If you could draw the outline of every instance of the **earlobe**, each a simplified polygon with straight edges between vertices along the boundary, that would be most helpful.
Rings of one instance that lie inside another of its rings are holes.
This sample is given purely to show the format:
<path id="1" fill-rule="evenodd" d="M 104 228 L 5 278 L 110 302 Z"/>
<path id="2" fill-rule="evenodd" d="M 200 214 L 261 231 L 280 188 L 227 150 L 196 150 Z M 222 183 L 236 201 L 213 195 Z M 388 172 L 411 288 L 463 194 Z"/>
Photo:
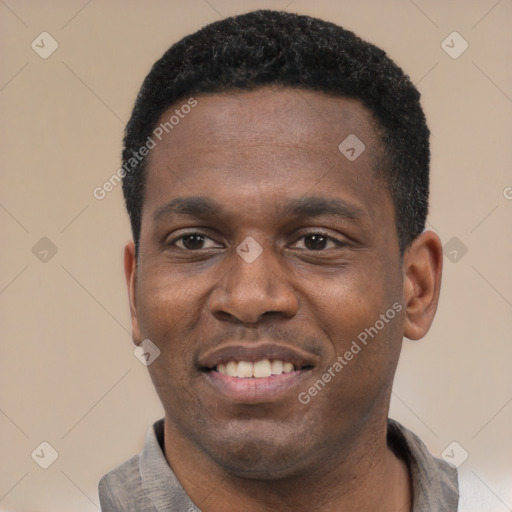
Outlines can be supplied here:
<path id="1" fill-rule="evenodd" d="M 433 321 L 437 308 L 439 298 L 442 272 L 443 255 L 441 242 L 437 234 L 431 231 L 425 231 L 414 240 L 404 255 L 403 269 L 404 277 L 404 295 L 405 313 L 404 336 L 412 340 L 418 340 L 426 335 Z"/>
<path id="2" fill-rule="evenodd" d="M 137 264 L 135 252 L 135 245 L 133 241 L 129 241 L 125 247 L 124 254 L 124 268 L 129 300 L 132 325 L 132 340 L 137 345 L 141 342 L 140 329 L 138 318 L 136 296 L 137 270 Z"/>

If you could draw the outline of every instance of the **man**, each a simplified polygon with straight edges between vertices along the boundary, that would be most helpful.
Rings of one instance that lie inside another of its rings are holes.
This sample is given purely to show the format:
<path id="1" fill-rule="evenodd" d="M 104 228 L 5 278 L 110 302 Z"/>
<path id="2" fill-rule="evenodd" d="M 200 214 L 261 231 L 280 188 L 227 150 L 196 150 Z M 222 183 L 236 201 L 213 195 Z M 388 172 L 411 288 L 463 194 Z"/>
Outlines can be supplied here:
<path id="1" fill-rule="evenodd" d="M 381 511 L 456 511 L 458 502 L 457 471 L 431 455 L 416 436 L 388 417 L 391 389 L 403 338 L 418 339 L 426 335 L 435 314 L 441 281 L 442 249 L 438 236 L 424 229 L 428 206 L 429 133 L 416 88 L 384 52 L 338 26 L 309 17 L 261 10 L 214 23 L 174 44 L 154 66 L 144 82 L 126 130 L 123 155 L 123 188 L 134 237 L 124 251 L 135 345 L 140 345 L 166 416 L 149 429 L 143 451 L 105 476 L 99 484 L 102 511 Z"/>

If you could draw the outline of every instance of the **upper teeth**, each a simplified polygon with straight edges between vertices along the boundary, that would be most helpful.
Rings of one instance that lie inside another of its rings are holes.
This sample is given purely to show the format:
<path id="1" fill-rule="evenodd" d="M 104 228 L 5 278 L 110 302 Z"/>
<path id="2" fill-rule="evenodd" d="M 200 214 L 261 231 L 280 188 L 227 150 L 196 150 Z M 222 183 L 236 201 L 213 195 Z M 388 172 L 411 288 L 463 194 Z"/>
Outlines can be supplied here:
<path id="1" fill-rule="evenodd" d="M 231 377 L 248 378 L 260 378 L 269 377 L 272 375 L 279 375 L 283 373 L 291 373 L 294 369 L 294 365 L 290 362 L 285 362 L 281 360 L 273 360 L 266 359 L 255 362 L 241 361 L 230 361 L 226 364 L 221 364 L 217 365 L 216 370 L 220 373 Z"/>

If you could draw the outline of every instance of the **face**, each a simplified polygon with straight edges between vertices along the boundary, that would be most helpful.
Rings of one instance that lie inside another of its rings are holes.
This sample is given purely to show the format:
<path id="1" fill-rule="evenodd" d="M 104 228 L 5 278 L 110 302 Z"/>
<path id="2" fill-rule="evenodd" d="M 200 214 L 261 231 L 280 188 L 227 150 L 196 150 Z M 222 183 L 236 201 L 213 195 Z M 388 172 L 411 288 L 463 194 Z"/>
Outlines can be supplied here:
<path id="1" fill-rule="evenodd" d="M 190 442 L 217 464 L 237 474 L 258 477 L 289 474 L 319 463 L 335 449 L 348 449 L 352 440 L 372 422 L 385 421 L 391 387 L 404 331 L 404 283 L 392 202 L 388 191 L 373 171 L 382 151 L 371 114 L 356 100 L 291 89 L 262 88 L 256 91 L 196 96 L 197 104 L 151 152 L 149 156 L 138 261 L 135 268 L 133 246 L 127 247 L 126 260 L 135 342 L 150 339 L 162 353 L 148 368 L 164 408 L 167 424 L 175 435 Z M 366 146 L 356 159 L 350 145 L 344 153 L 337 147 L 352 133 Z M 161 119 L 166 121 L 179 105 L 174 105 Z"/>

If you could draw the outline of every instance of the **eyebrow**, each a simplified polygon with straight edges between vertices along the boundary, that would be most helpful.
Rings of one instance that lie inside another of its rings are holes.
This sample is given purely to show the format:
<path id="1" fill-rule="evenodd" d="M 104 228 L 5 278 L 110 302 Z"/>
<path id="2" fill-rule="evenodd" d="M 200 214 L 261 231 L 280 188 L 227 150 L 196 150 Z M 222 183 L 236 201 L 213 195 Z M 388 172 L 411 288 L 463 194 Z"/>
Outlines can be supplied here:
<path id="1" fill-rule="evenodd" d="M 367 215 L 363 209 L 357 206 L 340 199 L 328 198 L 317 196 L 306 196 L 287 201 L 283 206 L 279 207 L 281 216 L 285 216 L 301 218 L 307 218 L 324 216 L 336 218 L 343 220 L 358 221 Z M 207 218 L 216 215 L 221 214 L 223 210 L 223 205 L 207 197 L 201 196 L 192 196 L 190 197 L 178 197 L 164 204 L 157 209 L 153 216 L 153 221 L 160 221 L 167 217 L 177 216 L 181 215 L 199 218 Z"/>
<path id="2" fill-rule="evenodd" d="M 286 203 L 283 210 L 283 214 L 288 216 L 303 217 L 312 217 L 327 216 L 337 218 L 344 220 L 357 221 L 366 216 L 366 212 L 361 208 L 357 206 L 340 199 L 328 198 L 316 196 L 306 196 L 297 199 L 293 199 Z"/>
<path id="3" fill-rule="evenodd" d="M 206 197 L 198 196 L 194 196 L 190 197 L 178 197 L 164 204 L 157 209 L 153 216 L 153 221 L 159 221 L 166 217 L 177 215 L 184 215 L 202 218 L 218 214 L 222 208 L 221 205 Z"/>

